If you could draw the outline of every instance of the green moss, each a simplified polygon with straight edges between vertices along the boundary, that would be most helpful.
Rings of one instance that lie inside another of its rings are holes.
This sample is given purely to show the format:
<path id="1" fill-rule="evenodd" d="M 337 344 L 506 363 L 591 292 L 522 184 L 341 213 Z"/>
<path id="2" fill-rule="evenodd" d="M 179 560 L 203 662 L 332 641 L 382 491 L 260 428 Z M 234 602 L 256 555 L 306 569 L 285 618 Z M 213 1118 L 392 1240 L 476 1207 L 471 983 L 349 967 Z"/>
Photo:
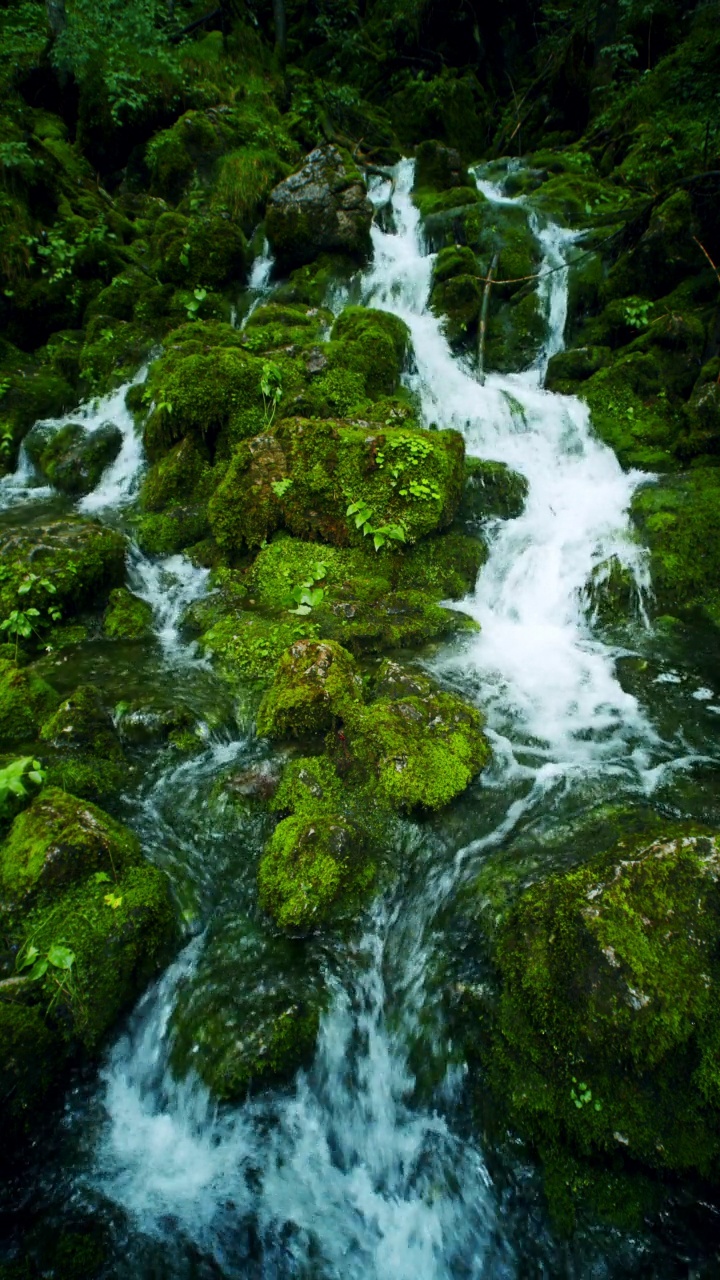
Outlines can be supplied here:
<path id="1" fill-rule="evenodd" d="M 367 427 L 343 422 L 293 419 L 280 422 L 275 428 L 236 452 L 224 479 L 210 502 L 209 515 L 214 537 L 224 550 L 237 552 L 247 545 L 260 545 L 273 529 L 283 525 L 297 536 L 324 540 L 337 545 L 362 544 L 364 539 L 353 518 L 346 515 L 347 506 L 363 500 L 371 510 L 370 526 L 402 525 L 408 543 L 451 523 L 459 504 L 462 487 L 464 444 L 461 436 L 454 431 L 428 432 L 406 425 L 369 432 Z"/>
<path id="2" fill-rule="evenodd" d="M 172 1016 L 172 1068 L 177 1075 L 198 1074 L 215 1097 L 226 1101 L 243 1099 L 248 1092 L 286 1080 L 311 1060 L 320 1020 L 327 998 L 322 978 L 303 944 L 270 933 L 234 916 L 213 926 L 195 972 L 180 985 Z"/>
<path id="3" fill-rule="evenodd" d="M 80 686 L 41 727 L 40 739 L 52 747 L 54 753 L 44 757 L 47 768 L 47 783 L 77 796 L 97 802 L 116 792 L 126 783 L 129 768 L 112 721 L 95 686 Z"/>
<path id="4" fill-rule="evenodd" d="M 298 639 L 315 638 L 318 628 L 312 623 L 270 619 L 257 614 L 247 612 L 219 618 L 200 638 L 200 647 L 215 658 L 222 670 L 232 678 L 264 685 L 271 681 L 276 666 L 283 652 Z"/>
<path id="5" fill-rule="evenodd" d="M 153 236 L 153 266 L 162 282 L 209 287 L 238 282 L 244 277 L 247 259 L 247 246 L 244 234 L 238 225 L 226 217 L 209 214 L 186 217 L 177 212 L 163 214 L 156 223 Z"/>
<path id="6" fill-rule="evenodd" d="M 128 865 L 121 871 L 109 871 L 111 882 L 98 882 L 94 875 L 71 886 L 48 906 L 38 905 L 24 921 L 25 934 L 44 955 L 52 944 L 68 947 L 75 955 L 71 983 L 56 1005 L 53 1013 L 66 1039 L 80 1042 L 86 1050 L 95 1051 L 111 1026 L 168 959 L 177 937 L 174 913 L 165 874 L 148 865 Z M 97 809 L 94 814 L 116 851 L 124 844 L 138 848 L 133 836 Z M 57 994 L 52 975 L 42 982 L 43 995 L 50 1001 Z"/>
<path id="7" fill-rule="evenodd" d="M 362 683 L 352 656 L 336 643 L 299 639 L 281 656 L 272 684 L 265 694 L 258 711 L 257 724 L 259 735 L 277 738 L 298 737 L 326 732 L 338 717 L 342 717 L 348 705 L 358 700 Z"/>
<path id="8" fill-rule="evenodd" d="M 423 539 L 398 558 L 395 580 L 400 591 L 406 590 L 427 592 L 437 599 L 460 599 L 474 589 L 479 572 L 487 557 L 487 549 L 484 543 L 477 538 L 454 532 Z"/>
<path id="9" fill-rule="evenodd" d="M 153 611 L 149 604 L 125 588 L 117 588 L 110 593 L 107 609 L 103 618 L 103 632 L 109 639 L 124 640 L 143 639 L 153 634 Z"/>
<path id="10" fill-rule="evenodd" d="M 244 426 L 245 435 L 254 435 L 263 425 L 262 398 L 260 388 L 263 362 L 240 350 L 233 329 L 226 335 L 223 326 L 213 326 L 210 336 L 220 344 L 209 348 L 204 340 L 207 326 L 189 326 L 179 332 L 180 341 L 170 347 L 165 355 L 153 365 L 148 378 L 148 397 L 152 397 L 154 407 L 145 429 L 145 439 L 151 458 L 155 458 L 187 434 L 193 434 L 198 440 L 212 443 L 221 431 L 234 420 L 240 425 L 242 411 L 253 410 L 254 416 Z"/>
<path id="11" fill-rule="evenodd" d="M 478 711 L 455 695 L 438 691 L 428 683 L 421 693 L 379 698 L 369 706 L 347 708 L 345 716 L 345 729 L 351 753 L 376 776 L 380 793 L 387 804 L 395 808 L 410 809 L 420 806 L 431 809 L 441 808 L 466 789 L 472 779 L 489 761 L 490 749 L 482 731 L 483 719 Z"/>
<path id="12" fill-rule="evenodd" d="M 80 496 L 90 492 L 96 487 L 104 470 L 117 456 L 122 445 L 122 432 L 112 423 L 103 424 L 90 433 L 80 423 L 70 423 L 58 430 L 45 431 L 41 425 L 35 426 L 25 439 L 25 448 L 32 462 L 54 487 L 73 496 Z"/>
<path id="13" fill-rule="evenodd" d="M 452 345 L 465 336 L 477 323 L 482 305 L 483 287 L 473 274 L 459 274 L 433 286 L 430 302 L 432 310 L 446 319 L 445 330 L 448 339 Z"/>
<path id="14" fill-rule="evenodd" d="M 287 172 L 287 167 L 275 151 L 260 147 L 244 147 L 225 156 L 219 166 L 211 203 L 217 212 L 226 214 L 241 226 L 247 235 L 251 234 L 262 212 L 263 206 L 273 187 Z"/>
<path id="15" fill-rule="evenodd" d="M 23 527 L 6 527 L 0 538 L 0 564 L 5 570 L 0 587 L 0 609 L 5 617 L 22 602 L 22 608 L 37 607 L 40 615 L 35 624 L 39 631 L 45 629 L 51 624 L 47 606 L 60 607 L 64 620 L 88 605 L 96 606 L 103 602 L 109 589 L 124 582 L 126 540 L 117 530 L 81 520 L 63 520 L 48 524 Z M 54 589 L 50 594 L 42 580 L 48 580 Z M 20 586 L 29 588 L 18 598 Z"/>
<path id="16" fill-rule="evenodd" d="M 633 498 L 632 517 L 651 553 L 651 573 L 658 611 L 676 614 L 698 612 L 716 623 L 720 622 L 720 595 L 718 588 L 720 565 L 718 550 L 720 546 L 720 472 L 714 468 L 700 468 L 681 475 L 663 477 L 658 484 L 639 489 Z"/>
<path id="17" fill-rule="evenodd" d="M 376 309 L 361 307 L 347 307 L 336 320 L 332 332 L 328 354 L 331 364 L 336 361 L 345 369 L 362 375 L 366 392 L 372 398 L 393 394 L 397 388 L 409 352 L 410 336 L 407 325 L 394 314 Z M 341 344 L 341 349 L 334 347 L 334 343 Z"/>
<path id="18" fill-rule="evenodd" d="M 714 1110 L 717 1096 L 716 946 L 720 927 L 716 881 L 720 855 L 715 838 L 670 827 L 649 845 L 646 837 L 625 842 L 581 868 L 548 879 L 525 892 L 503 926 L 497 956 L 503 989 L 489 1055 L 491 1083 L 506 1101 L 514 1124 L 535 1141 L 585 1156 L 626 1157 L 657 1169 L 693 1170 L 705 1176 L 716 1175 L 720 1141 Z"/>
<path id="19" fill-rule="evenodd" d="M 27 810 L 17 816 L 0 850 L 0 875 L 5 893 L 19 900 L 38 892 L 52 893 L 60 886 L 87 877 L 91 872 L 102 871 L 114 878 L 123 868 L 140 862 L 140 848 L 135 836 L 95 806 L 53 787 L 47 787 Z"/>
<path id="20" fill-rule="evenodd" d="M 35 738 L 40 725 L 57 704 L 58 696 L 54 689 L 31 670 L 21 670 L 7 657 L 0 660 L 0 739 L 7 743 L 29 741 Z"/>
<path id="21" fill-rule="evenodd" d="M 488 461 L 470 456 L 466 461 L 466 480 L 459 516 L 461 520 L 474 522 L 496 517 L 513 520 L 522 514 L 528 493 L 528 483 L 524 476 L 512 470 L 503 463 Z"/>
<path id="22" fill-rule="evenodd" d="M 663 387 L 662 365 L 652 353 L 634 352 L 617 358 L 609 367 L 602 368 L 581 385 L 578 392 L 590 407 L 593 426 L 601 438 L 614 449 L 623 466 L 662 471 L 674 469 L 677 465 L 673 452 L 681 422 L 677 409 Z"/>
<path id="23" fill-rule="evenodd" d="M 440 142 L 428 139 L 421 142 L 416 150 L 414 178 L 414 186 L 419 191 L 428 189 L 442 191 L 465 185 L 471 186 L 470 177 L 458 151 Z"/>
<path id="24" fill-rule="evenodd" d="M 612 356 L 610 347 L 590 346 L 583 346 L 558 353 L 550 359 L 545 382 L 546 390 L 566 394 L 575 394 L 579 391 L 577 384 L 585 381 L 600 370 L 611 364 Z"/>
<path id="25" fill-rule="evenodd" d="M 509 301 L 490 307 L 485 353 L 486 367 L 505 373 L 516 372 L 529 368 L 537 358 L 548 335 L 547 323 L 537 291 L 533 288 L 526 292 L 518 292 Z"/>

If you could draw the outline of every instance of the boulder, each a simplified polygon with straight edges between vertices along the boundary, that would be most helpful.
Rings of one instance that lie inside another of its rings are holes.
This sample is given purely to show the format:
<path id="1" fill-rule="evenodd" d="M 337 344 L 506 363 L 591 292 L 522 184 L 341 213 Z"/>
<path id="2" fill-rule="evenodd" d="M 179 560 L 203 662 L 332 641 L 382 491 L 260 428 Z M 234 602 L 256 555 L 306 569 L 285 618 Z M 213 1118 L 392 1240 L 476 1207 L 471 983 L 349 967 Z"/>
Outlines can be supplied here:
<path id="1" fill-rule="evenodd" d="M 57 430 L 50 430 L 42 424 L 37 424 L 26 437 L 25 445 L 28 455 L 35 466 L 54 487 L 72 496 L 82 496 L 92 491 L 98 483 L 103 472 L 119 454 L 123 438 L 120 428 L 109 421 L 91 431 L 79 423 L 69 423 Z"/>
<path id="2" fill-rule="evenodd" d="M 288 270 L 312 261 L 320 254 L 338 252 L 361 258 L 369 253 L 372 209 L 362 177 L 348 156 L 332 145 L 314 150 L 308 155 L 302 168 L 279 184 L 271 193 L 266 214 L 266 233 L 281 270 Z"/>

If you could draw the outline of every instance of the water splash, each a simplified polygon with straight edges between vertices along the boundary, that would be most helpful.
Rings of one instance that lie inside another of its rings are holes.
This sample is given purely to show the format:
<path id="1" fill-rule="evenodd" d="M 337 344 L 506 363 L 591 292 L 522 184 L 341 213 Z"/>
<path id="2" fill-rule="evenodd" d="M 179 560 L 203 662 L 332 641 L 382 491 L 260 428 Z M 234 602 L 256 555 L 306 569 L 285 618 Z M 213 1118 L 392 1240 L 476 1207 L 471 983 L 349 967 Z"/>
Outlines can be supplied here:
<path id="1" fill-rule="evenodd" d="M 181 633 L 182 619 L 190 605 L 207 593 L 209 570 L 195 565 L 184 555 L 178 554 L 158 560 L 152 560 L 142 553 L 136 545 L 131 544 L 128 561 L 128 578 L 132 590 L 152 607 L 156 633 L 168 661 L 198 661 L 195 656 L 196 646 L 184 639 Z"/>

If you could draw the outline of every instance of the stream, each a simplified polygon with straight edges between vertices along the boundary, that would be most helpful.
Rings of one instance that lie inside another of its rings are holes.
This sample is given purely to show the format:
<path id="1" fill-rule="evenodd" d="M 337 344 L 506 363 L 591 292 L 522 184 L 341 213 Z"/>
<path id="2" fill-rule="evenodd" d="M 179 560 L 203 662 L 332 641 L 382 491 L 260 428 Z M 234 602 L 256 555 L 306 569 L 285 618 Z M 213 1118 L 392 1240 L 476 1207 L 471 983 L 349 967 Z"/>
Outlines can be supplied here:
<path id="1" fill-rule="evenodd" d="M 522 1280 L 529 1277 L 711 1276 L 710 1206 L 697 1211 L 678 1193 L 676 1211 L 652 1234 L 586 1227 L 570 1243 L 557 1241 L 546 1217 L 540 1176 L 520 1146 L 487 1147 L 470 1133 L 467 1072 L 448 1023 L 443 987 L 467 967 L 457 902 L 491 852 L 553 864 L 590 805 L 651 801 L 665 810 L 716 822 L 720 675 L 703 649 L 690 655 L 652 633 L 644 609 L 651 590 L 644 550 L 631 537 L 628 512 L 634 489 L 649 476 L 623 472 L 613 452 L 596 438 L 582 402 L 543 390 L 548 360 L 563 347 L 568 293 L 566 264 L 579 236 L 528 214 L 542 251 L 541 295 L 547 320 L 547 339 L 534 365 L 523 373 L 478 378 L 463 358 L 454 355 L 427 304 L 433 262 L 411 197 L 413 162 L 402 161 L 392 185 L 378 180 L 371 195 L 378 208 L 392 202 L 392 217 L 373 227 L 374 260 L 352 287 L 353 299 L 397 313 L 411 329 L 414 359 L 406 378 L 427 423 L 462 431 L 470 454 L 505 463 L 526 477 L 530 491 L 523 515 L 486 528 L 491 553 L 472 595 L 455 606 L 476 619 L 482 630 L 422 655 L 437 679 L 477 702 L 486 716 L 494 763 L 448 814 L 399 825 L 392 878 L 351 937 L 310 940 L 306 952 L 331 992 L 312 1066 L 285 1087 L 260 1093 L 241 1106 L 218 1106 L 197 1078 L 178 1079 L 170 1069 L 175 1004 L 202 983 L 220 1009 L 232 1006 L 237 957 L 248 955 L 264 927 L 255 902 L 255 865 L 268 830 L 267 817 L 210 802 L 217 776 L 252 764 L 272 768 L 273 754 L 182 634 L 182 613 L 208 590 L 207 573 L 179 555 L 156 563 L 131 545 L 128 585 L 153 606 L 157 638 L 144 655 L 102 642 L 47 659 L 47 672 L 60 690 L 90 678 L 118 701 L 134 685 L 183 696 L 203 720 L 204 751 L 181 761 L 164 748 L 147 756 L 136 788 L 122 799 L 120 816 L 137 830 L 148 857 L 169 872 L 186 923 L 187 941 L 177 959 L 141 1000 L 97 1070 L 78 1072 L 56 1131 L 3 1201 L 4 1214 L 42 1211 L 50 1227 L 93 1216 L 110 1235 L 113 1277 L 247 1277 L 251 1280 Z M 61 421 L 118 422 L 125 436 L 120 456 L 77 510 L 121 526 L 143 468 L 141 446 L 124 403 L 126 387 Z M 595 617 L 588 585 L 614 557 L 633 574 L 638 615 L 621 630 L 606 633 Z M 34 488 L 31 468 L 22 455 L 16 474 L 0 483 L 3 520 L 54 506 L 51 490 Z M 251 279 L 255 293 L 269 289 L 270 262 L 265 255 Z M 485 196 L 502 202 L 502 190 L 477 178 Z"/>

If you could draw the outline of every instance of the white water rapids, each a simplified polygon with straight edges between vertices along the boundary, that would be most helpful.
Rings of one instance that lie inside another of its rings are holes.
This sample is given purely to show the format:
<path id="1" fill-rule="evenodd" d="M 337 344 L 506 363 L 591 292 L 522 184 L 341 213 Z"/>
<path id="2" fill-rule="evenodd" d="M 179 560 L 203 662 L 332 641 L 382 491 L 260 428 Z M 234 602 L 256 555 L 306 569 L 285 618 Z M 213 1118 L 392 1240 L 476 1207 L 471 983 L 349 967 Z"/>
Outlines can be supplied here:
<path id="1" fill-rule="evenodd" d="M 197 1080 L 176 1081 L 168 1070 L 169 1025 L 178 985 L 194 969 L 204 938 L 196 938 L 136 1009 L 126 1033 L 110 1054 L 102 1076 L 103 1121 L 84 1183 L 124 1208 L 139 1231 L 165 1241 L 179 1234 L 215 1260 L 225 1276 L 304 1277 L 320 1280 L 495 1280 L 523 1275 L 523 1264 L 503 1238 L 502 1215 L 481 1151 L 436 1111 L 415 1103 L 407 1045 L 412 1035 L 422 1034 L 419 1011 L 428 982 L 429 937 L 435 912 L 456 883 L 461 857 L 454 870 L 440 872 L 421 859 L 424 877 L 404 889 L 404 897 L 379 902 L 354 953 L 330 979 L 333 999 L 322 1024 L 314 1065 L 286 1091 L 263 1095 L 237 1108 L 217 1108 Z M 401 315 L 412 332 L 415 367 L 410 377 L 427 421 L 463 431 L 470 452 L 506 463 L 527 477 L 530 492 L 524 514 L 492 530 L 490 557 L 473 596 L 460 605 L 481 623 L 480 635 L 437 660 L 442 675 L 477 697 L 487 714 L 496 749 L 495 774 L 524 774 L 535 779 L 528 799 L 513 804 L 482 846 L 498 843 L 555 778 L 610 769 L 642 779 L 654 740 L 653 730 L 615 676 L 613 652 L 594 638 L 583 607 L 583 592 L 594 568 L 615 554 L 644 584 L 642 560 L 628 533 L 627 511 L 638 477 L 623 473 L 612 452 L 594 438 L 583 404 L 542 390 L 547 361 L 562 345 L 567 303 L 566 270 L 546 274 L 540 284 L 548 319 L 548 340 L 536 367 L 514 376 L 489 375 L 483 387 L 451 353 L 439 322 L 426 308 L 432 269 L 411 197 L 412 163 L 401 163 L 393 194 L 394 233 L 373 229 L 375 260 L 363 280 L 363 301 Z M 537 227 L 546 270 L 561 267 L 573 235 L 555 226 Z M 164 570 L 136 566 L 136 588 L 157 599 Z M 437 1097 L 462 1091 L 463 1067 L 449 1068 Z M 177 611 L 159 612 L 159 628 L 174 645 Z M 388 1025 L 389 991 L 403 1006 Z M 247 1244 L 247 1222 L 253 1223 L 255 1253 Z"/>

